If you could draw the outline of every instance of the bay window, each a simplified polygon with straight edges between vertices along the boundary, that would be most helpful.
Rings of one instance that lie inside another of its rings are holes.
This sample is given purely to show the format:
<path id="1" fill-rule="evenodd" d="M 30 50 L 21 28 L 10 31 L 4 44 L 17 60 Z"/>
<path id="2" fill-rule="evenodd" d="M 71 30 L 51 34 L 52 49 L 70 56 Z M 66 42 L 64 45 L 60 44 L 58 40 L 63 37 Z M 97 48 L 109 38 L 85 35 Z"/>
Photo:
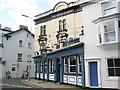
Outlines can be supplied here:
<path id="1" fill-rule="evenodd" d="M 117 41 L 116 40 L 115 29 L 115 25 L 114 21 L 110 21 L 112 22 L 108 22 L 104 23 L 104 32 L 105 42 Z"/>

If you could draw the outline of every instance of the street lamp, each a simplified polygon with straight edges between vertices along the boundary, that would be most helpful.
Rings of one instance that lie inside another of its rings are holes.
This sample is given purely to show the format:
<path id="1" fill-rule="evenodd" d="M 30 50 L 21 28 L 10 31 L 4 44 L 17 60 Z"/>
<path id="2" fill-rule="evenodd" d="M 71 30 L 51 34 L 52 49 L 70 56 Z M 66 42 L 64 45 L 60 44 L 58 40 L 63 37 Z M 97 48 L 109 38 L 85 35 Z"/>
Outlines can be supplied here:
<path id="1" fill-rule="evenodd" d="M 30 72 L 31 64 L 30 66 L 31 60 L 31 49 L 30 47 L 30 52 L 28 53 L 30 53 L 29 57 L 29 61 L 27 62 L 29 62 L 28 69 L 28 81 L 30 81 Z M 31 25 L 30 30 L 31 31 L 32 31 L 32 17 L 22 14 L 22 16 L 23 16 L 30 19 L 31 23 L 30 27 Z M 31 43 L 31 36 L 29 36 L 30 42 Z M 31 35 L 31 32 L 30 33 L 29 35 Z M 33 44 L 29 44 L 31 45 Z"/>

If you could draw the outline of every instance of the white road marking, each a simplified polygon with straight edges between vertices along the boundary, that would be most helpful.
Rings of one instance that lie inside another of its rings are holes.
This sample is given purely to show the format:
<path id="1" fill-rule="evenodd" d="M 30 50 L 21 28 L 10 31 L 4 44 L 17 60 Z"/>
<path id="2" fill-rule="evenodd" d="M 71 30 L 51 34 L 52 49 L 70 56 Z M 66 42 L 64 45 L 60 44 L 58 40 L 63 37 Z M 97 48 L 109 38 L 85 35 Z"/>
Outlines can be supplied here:
<path id="1" fill-rule="evenodd" d="M 23 86 L 10 84 L 4 84 L 0 83 L 0 85 L 10 86 L 14 87 L 25 88 L 31 88 L 33 87 Z"/>

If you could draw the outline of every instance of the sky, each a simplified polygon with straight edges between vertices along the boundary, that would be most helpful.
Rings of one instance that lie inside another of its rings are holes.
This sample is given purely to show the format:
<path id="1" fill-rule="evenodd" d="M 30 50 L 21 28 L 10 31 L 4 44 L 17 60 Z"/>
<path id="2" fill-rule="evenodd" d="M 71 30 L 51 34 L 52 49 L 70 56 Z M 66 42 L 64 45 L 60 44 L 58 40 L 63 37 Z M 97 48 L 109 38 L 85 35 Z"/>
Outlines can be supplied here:
<path id="1" fill-rule="evenodd" d="M 32 21 L 32 26 L 32 30 L 31 30 L 34 34 L 34 27 L 35 29 L 34 21 L 33 22 L 34 18 L 34 16 L 47 11 L 53 8 L 55 5 L 56 4 L 62 0 L 0 0 L 0 23 L 2 26 L 2 28 L 7 27 L 5 26 L 12 28 L 10 29 L 14 31 L 19 29 L 19 25 L 24 25 L 29 27 L 29 31 L 31 28 L 31 20 Z M 68 3 L 75 1 L 77 0 L 63 0 Z M 31 19 L 26 17 L 23 17 L 22 14 L 26 15 L 33 18 L 32 19 L 32 20 Z"/>

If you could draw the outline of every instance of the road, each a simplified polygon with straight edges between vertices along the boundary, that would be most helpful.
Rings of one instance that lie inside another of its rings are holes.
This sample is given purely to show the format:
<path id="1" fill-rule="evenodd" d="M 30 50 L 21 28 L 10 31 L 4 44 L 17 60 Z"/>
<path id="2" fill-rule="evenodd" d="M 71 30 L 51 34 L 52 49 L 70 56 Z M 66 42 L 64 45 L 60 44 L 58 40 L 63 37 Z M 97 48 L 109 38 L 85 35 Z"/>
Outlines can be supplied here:
<path id="1" fill-rule="evenodd" d="M 4 90 L 6 88 L 17 88 L 15 89 L 20 88 L 34 88 L 32 87 L 27 85 L 21 82 L 21 79 L 8 79 L 10 80 L 6 79 L 2 79 L 2 84 L 0 81 L 0 86 L 2 86 L 2 90 Z"/>

